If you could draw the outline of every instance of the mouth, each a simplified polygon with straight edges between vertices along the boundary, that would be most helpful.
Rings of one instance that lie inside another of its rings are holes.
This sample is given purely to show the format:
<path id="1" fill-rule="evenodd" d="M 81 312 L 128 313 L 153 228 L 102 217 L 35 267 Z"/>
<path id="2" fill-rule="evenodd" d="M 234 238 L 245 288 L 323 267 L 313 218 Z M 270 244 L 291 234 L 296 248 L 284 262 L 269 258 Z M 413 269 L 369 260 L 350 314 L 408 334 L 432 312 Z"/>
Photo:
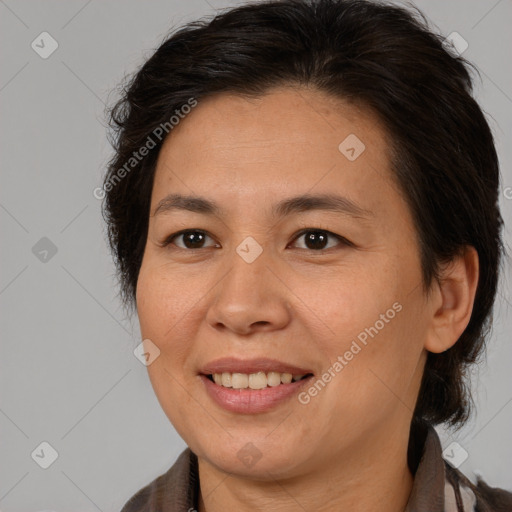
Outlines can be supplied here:
<path id="1" fill-rule="evenodd" d="M 250 373 L 226 372 L 218 373 L 202 374 L 208 379 L 217 385 L 225 388 L 257 390 L 277 387 L 289 384 L 293 382 L 301 381 L 313 376 L 313 373 L 310 372 L 302 374 L 283 373 L 275 371 L 266 372 L 260 371 L 261 372 Z"/>
<path id="2" fill-rule="evenodd" d="M 224 388 L 257 390 L 264 389 L 269 387 L 273 388 L 285 385 L 302 380 L 313 375 L 312 369 L 297 366 L 277 360 L 263 357 L 250 359 L 242 359 L 234 357 L 226 357 L 210 362 L 204 367 L 200 369 L 200 374 L 204 376 L 217 385 Z"/>
<path id="3" fill-rule="evenodd" d="M 283 405 L 303 389 L 314 376 L 313 372 L 310 368 L 296 366 L 276 359 L 264 358 L 244 359 L 233 357 L 225 357 L 211 362 L 200 369 L 198 375 L 203 383 L 207 395 L 220 407 L 230 412 L 242 414 L 255 414 L 270 411 L 279 405 Z"/>

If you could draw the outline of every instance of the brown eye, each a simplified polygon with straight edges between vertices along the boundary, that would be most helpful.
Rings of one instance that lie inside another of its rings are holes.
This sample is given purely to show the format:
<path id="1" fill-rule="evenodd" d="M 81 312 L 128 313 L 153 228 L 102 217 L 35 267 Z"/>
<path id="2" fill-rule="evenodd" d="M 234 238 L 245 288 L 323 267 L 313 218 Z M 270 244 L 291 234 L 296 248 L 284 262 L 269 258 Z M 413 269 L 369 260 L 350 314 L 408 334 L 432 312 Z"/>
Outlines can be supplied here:
<path id="1" fill-rule="evenodd" d="M 325 230 L 313 229 L 308 229 L 302 231 L 294 240 L 299 240 L 300 238 L 304 238 L 304 243 L 305 247 L 299 247 L 301 248 L 315 251 L 319 251 L 332 248 L 341 243 L 345 245 L 349 245 L 349 242 L 342 237 Z M 329 245 L 329 238 L 334 239 L 334 244 Z"/>
<path id="2" fill-rule="evenodd" d="M 162 246 L 170 245 L 171 243 L 181 249 L 199 249 L 206 248 L 204 245 L 206 239 L 214 240 L 210 236 L 203 231 L 199 230 L 186 230 L 174 234 L 167 238 Z M 175 242 L 175 240 L 181 241 L 181 245 Z"/>

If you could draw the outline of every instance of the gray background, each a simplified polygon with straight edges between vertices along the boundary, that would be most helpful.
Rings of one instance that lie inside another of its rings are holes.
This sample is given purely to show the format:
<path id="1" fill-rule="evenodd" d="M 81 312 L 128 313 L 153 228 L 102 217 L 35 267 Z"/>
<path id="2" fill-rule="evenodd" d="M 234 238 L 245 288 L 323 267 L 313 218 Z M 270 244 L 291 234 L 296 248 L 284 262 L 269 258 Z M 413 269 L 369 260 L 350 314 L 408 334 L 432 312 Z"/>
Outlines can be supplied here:
<path id="1" fill-rule="evenodd" d="M 0 509 L 4 512 L 44 510 L 67 511 L 116 511 L 141 487 L 168 469 L 185 446 L 158 405 L 144 367 L 132 353 L 140 341 L 137 320 L 125 318 L 116 295 L 114 269 L 105 244 L 99 201 L 93 196 L 110 154 L 103 118 L 104 104 L 116 98 L 108 93 L 149 56 L 169 30 L 189 20 L 214 13 L 216 9 L 236 4 L 222 0 L 166 1 L 28 1 L 0 0 L 1 73 L 0 77 L 2 186 L 0 190 L 0 223 L 2 231 L 0 290 L 2 353 L 0 364 Z M 512 175 L 511 170 L 512 100 L 510 55 L 512 15 L 512 0 L 421 1 L 416 2 L 445 36 L 456 30 L 470 43 L 463 55 L 478 65 L 483 78 L 475 93 L 486 111 L 497 140 L 503 179 L 501 202 L 509 247 L 512 216 Z M 469 455 L 460 468 L 473 480 L 475 470 L 493 485 L 512 489 L 512 377 L 510 267 L 506 262 L 495 313 L 495 324 L 489 344 L 488 361 L 474 377 L 478 413 L 469 425 L 457 434 L 441 431 L 444 448 L 456 441 Z M 50 33 L 60 46 L 48 59 L 42 59 L 30 45 L 44 30 Z M 42 469 L 30 455 L 45 440 L 58 452 L 58 459 L 47 469 Z"/>

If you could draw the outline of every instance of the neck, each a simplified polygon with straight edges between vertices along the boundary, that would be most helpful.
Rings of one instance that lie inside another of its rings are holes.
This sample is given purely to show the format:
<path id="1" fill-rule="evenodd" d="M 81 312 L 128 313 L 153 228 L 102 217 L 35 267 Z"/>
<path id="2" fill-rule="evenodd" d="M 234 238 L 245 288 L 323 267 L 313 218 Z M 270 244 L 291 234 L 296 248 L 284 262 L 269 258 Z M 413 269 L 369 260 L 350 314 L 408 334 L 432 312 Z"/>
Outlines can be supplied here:
<path id="1" fill-rule="evenodd" d="M 200 489 L 198 512 L 219 512 L 227 510 L 235 510 L 245 512 L 270 509 L 281 512 L 303 510 L 318 512 L 337 510 L 349 510 L 353 512 L 376 510 L 383 512 L 396 512 L 405 510 L 412 487 L 413 478 L 407 464 L 407 453 L 409 430 L 404 428 L 400 434 L 396 431 L 377 436 L 373 434 L 364 439 L 364 449 L 360 449 L 352 453 L 332 451 L 328 463 L 319 464 L 298 476 L 286 479 L 253 480 L 224 472 L 212 465 L 202 458 L 198 458 Z"/>

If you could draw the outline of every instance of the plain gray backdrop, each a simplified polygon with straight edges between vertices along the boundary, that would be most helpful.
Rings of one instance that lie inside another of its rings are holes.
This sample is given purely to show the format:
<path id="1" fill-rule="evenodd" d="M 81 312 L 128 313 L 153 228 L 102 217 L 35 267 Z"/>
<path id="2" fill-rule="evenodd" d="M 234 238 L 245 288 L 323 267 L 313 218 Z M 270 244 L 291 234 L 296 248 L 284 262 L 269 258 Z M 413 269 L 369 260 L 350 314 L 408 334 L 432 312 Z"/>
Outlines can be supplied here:
<path id="1" fill-rule="evenodd" d="M 143 364 L 132 353 L 140 341 L 137 319 L 126 319 L 116 295 L 114 268 L 107 249 L 99 202 L 93 195 L 112 153 L 105 132 L 104 107 L 116 98 L 110 91 L 149 56 L 169 31 L 185 22 L 237 3 L 218 0 L 101 1 L 26 1 L 0 0 L 1 73 L 0 78 L 2 186 L 0 196 L 0 221 L 2 232 L 0 288 L 2 355 L 0 362 L 0 510 L 4 512 L 42 511 L 117 511 L 136 491 L 169 468 L 185 446 L 158 404 Z M 476 83 L 476 96 L 487 115 L 496 139 L 502 170 L 501 209 L 506 223 L 505 240 L 510 248 L 512 216 L 512 96 L 510 59 L 512 15 L 512 0 L 422 0 L 415 3 L 445 36 L 457 31 L 469 45 L 463 55 L 478 66 L 483 80 Z M 468 453 L 460 468 L 473 481 L 477 471 L 492 485 L 512 489 L 512 369 L 510 267 L 505 263 L 486 362 L 474 376 L 477 416 L 458 433 L 440 431 L 444 448 L 455 446 L 459 457 Z M 59 455 L 47 469 L 40 466 L 52 462 L 52 449 Z"/>

